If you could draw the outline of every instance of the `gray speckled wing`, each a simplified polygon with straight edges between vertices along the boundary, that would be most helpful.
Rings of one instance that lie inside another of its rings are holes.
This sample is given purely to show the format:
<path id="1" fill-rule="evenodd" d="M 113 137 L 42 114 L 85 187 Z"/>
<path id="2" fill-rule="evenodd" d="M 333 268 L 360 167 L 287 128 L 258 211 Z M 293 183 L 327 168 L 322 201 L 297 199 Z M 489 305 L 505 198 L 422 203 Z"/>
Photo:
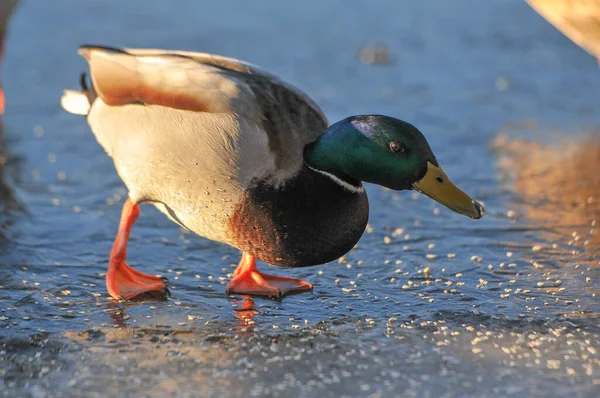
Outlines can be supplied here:
<path id="1" fill-rule="evenodd" d="M 125 51 L 95 47 L 83 47 L 81 53 L 90 63 L 94 85 L 101 99 L 108 105 L 115 106 L 131 104 L 159 105 L 175 109 L 209 113 L 229 113 L 237 115 L 250 123 L 256 124 L 257 128 L 267 135 L 270 150 L 275 158 L 278 174 L 284 178 L 295 173 L 302 163 L 302 151 L 305 145 L 315 140 L 327 126 L 328 122 L 321 109 L 303 92 L 254 66 L 234 59 L 196 52 L 131 49 Z"/>
<path id="2" fill-rule="evenodd" d="M 81 53 L 89 62 L 93 84 L 98 97 L 91 106 L 88 120 L 98 141 L 113 158 L 119 174 L 129 189 L 131 198 L 139 202 L 153 202 L 174 221 L 199 234 L 214 240 L 230 243 L 226 230 L 226 223 L 230 213 L 248 187 L 256 180 L 269 180 L 275 185 L 284 183 L 302 168 L 304 146 L 315 140 L 328 125 L 319 107 L 303 93 L 255 67 L 237 60 L 200 53 L 153 50 L 121 50 L 98 47 L 83 47 Z"/>

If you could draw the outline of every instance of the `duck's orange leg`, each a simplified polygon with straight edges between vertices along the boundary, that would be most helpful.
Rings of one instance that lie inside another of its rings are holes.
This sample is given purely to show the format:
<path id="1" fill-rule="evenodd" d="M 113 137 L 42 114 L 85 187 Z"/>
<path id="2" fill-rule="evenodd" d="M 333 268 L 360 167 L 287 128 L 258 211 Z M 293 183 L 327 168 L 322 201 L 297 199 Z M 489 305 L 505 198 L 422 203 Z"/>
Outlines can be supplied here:
<path id="1" fill-rule="evenodd" d="M 234 293 L 261 296 L 277 297 L 280 298 L 288 294 L 298 293 L 306 291 L 312 290 L 312 284 L 303 280 L 294 278 L 289 278 L 261 273 L 256 266 L 256 259 L 251 255 L 244 252 L 241 260 L 234 274 L 234 278 L 227 284 L 226 293 L 230 294 Z"/>
<path id="2" fill-rule="evenodd" d="M 119 228 L 110 255 L 109 267 L 106 278 L 107 289 L 109 293 L 113 298 L 120 299 L 130 299 L 143 293 L 156 291 L 164 294 L 168 294 L 163 278 L 142 273 L 132 268 L 125 262 L 127 249 L 127 245 L 131 229 L 140 214 L 139 206 L 127 198 L 123 208 Z"/>

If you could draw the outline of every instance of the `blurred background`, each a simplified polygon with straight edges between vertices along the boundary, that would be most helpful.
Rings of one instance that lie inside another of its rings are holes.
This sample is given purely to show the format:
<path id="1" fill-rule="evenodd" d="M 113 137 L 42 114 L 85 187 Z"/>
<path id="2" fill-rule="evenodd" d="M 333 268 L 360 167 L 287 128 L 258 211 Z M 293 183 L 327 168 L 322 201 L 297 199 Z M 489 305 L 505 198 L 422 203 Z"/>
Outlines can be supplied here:
<path id="1" fill-rule="evenodd" d="M 544 395 L 597 396 L 600 386 L 599 268 L 600 244 L 595 226 L 600 212 L 600 117 L 599 108 L 600 72 L 596 59 L 578 47 L 521 0 L 328 1 L 280 2 L 117 0 L 22 0 L 9 26 L 1 77 L 6 96 L 0 185 L 0 396 L 269 396 L 336 397 Z M 303 278 L 314 284 L 314 292 L 277 301 L 225 296 L 225 285 L 240 257 L 236 250 L 185 232 L 148 205 L 133 230 L 129 264 L 145 272 L 169 277 L 172 297 L 169 301 L 110 302 L 104 284 L 108 256 L 126 192 L 112 164 L 89 130 L 84 118 L 65 113 L 58 104 L 63 89 L 78 87 L 79 74 L 88 67 L 77 54 L 79 44 L 195 50 L 238 58 L 258 65 L 304 90 L 324 109 L 331 123 L 354 114 L 379 113 L 413 122 L 424 133 L 445 170 L 458 186 L 486 204 L 487 216 L 477 222 L 455 214 L 424 197 L 367 186 L 372 210 L 368 229 L 356 248 L 338 261 L 326 265 L 274 273 Z"/>

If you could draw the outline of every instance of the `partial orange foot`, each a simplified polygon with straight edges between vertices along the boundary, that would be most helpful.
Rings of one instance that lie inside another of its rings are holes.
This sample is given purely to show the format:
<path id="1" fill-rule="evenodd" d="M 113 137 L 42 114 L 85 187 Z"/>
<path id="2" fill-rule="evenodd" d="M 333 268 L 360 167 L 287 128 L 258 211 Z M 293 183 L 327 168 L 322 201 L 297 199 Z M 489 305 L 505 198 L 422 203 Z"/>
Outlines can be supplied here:
<path id="1" fill-rule="evenodd" d="M 244 252 L 239 265 L 235 272 L 234 277 L 228 284 L 226 288 L 226 294 L 238 293 L 259 296 L 264 296 L 281 298 L 285 295 L 299 293 L 312 290 L 313 286 L 310 283 L 300 279 L 283 277 L 261 273 L 257 268 L 255 258 Z"/>
<path id="2" fill-rule="evenodd" d="M 161 296 L 168 296 L 169 293 L 164 280 L 162 277 L 151 275 L 140 272 L 129 266 L 126 262 L 115 263 L 111 262 L 107 276 L 107 288 L 110 295 L 114 298 L 128 300 L 145 293 L 156 293 Z"/>

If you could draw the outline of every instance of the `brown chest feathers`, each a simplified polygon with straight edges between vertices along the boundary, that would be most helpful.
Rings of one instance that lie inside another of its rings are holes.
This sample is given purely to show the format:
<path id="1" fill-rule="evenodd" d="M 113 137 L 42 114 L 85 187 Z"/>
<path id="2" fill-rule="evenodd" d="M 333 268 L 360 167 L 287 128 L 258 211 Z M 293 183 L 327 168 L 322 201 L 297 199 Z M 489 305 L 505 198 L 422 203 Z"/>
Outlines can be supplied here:
<path id="1" fill-rule="evenodd" d="M 237 207 L 230 218 L 228 232 L 234 245 L 267 263 L 287 267 L 300 267 L 321 264 L 334 260 L 348 252 L 362 236 L 368 220 L 368 200 L 365 192 L 350 192 L 327 177 L 305 167 L 295 178 L 283 187 L 277 189 L 263 181 L 259 181 L 246 191 Z"/>

